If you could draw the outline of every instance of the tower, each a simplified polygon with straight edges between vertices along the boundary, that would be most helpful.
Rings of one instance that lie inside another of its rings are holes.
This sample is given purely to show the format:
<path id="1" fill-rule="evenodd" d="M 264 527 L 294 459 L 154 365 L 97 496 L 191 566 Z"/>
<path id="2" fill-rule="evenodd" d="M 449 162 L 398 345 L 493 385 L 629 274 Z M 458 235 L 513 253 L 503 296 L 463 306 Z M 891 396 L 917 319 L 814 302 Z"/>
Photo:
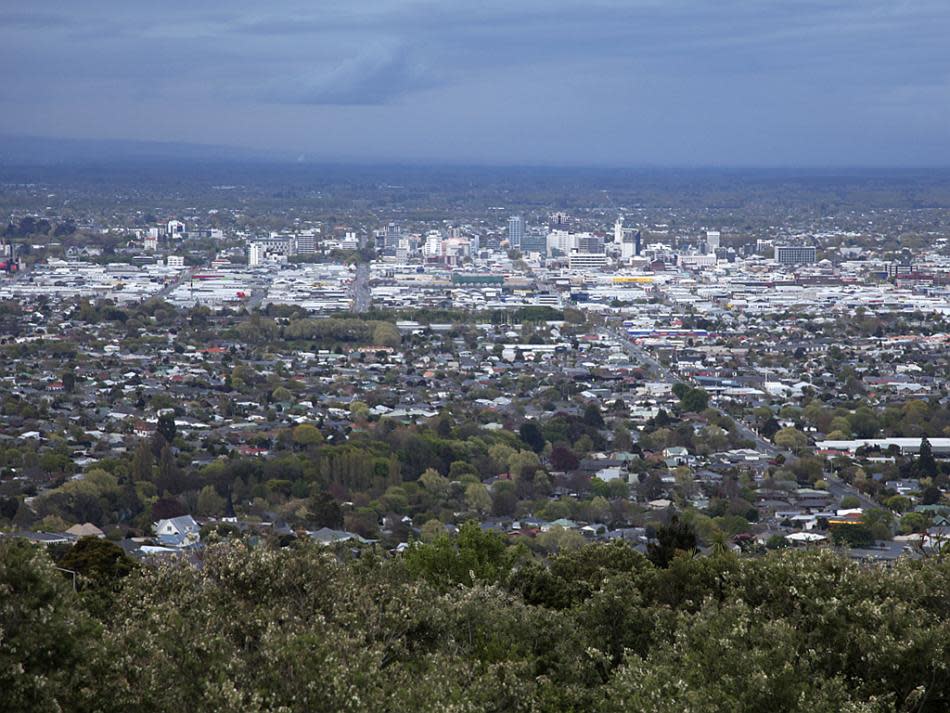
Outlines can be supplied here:
<path id="1" fill-rule="evenodd" d="M 520 248 L 522 244 L 524 235 L 524 219 L 520 216 L 513 216 L 509 218 L 508 225 L 508 238 L 510 247 L 515 248 Z"/>

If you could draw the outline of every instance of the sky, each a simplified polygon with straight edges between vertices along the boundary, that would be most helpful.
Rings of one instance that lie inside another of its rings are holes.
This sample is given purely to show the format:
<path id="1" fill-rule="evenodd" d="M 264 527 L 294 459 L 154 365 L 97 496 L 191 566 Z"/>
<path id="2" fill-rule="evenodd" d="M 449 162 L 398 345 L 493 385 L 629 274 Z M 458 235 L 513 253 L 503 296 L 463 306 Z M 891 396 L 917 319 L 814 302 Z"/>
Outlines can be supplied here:
<path id="1" fill-rule="evenodd" d="M 245 1 L 165 0 L 158 2 L 0 0 L 0 134 L 44 137 L 157 141 L 227 145 L 309 161 L 418 162 L 519 165 L 669 166 L 950 166 L 950 0 L 517 0 Z"/>

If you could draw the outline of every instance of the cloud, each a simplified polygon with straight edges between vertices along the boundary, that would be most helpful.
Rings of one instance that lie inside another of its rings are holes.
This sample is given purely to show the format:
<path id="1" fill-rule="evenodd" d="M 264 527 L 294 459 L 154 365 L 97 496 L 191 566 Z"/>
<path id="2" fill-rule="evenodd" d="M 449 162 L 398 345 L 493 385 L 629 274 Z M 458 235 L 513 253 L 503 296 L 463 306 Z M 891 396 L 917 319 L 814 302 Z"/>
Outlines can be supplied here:
<path id="1" fill-rule="evenodd" d="M 363 48 L 356 55 L 329 62 L 277 82 L 270 82 L 261 95 L 267 101 L 320 105 L 381 105 L 398 99 L 408 93 L 437 86 L 444 80 L 432 68 L 404 48 L 375 45 Z"/>
<path id="2" fill-rule="evenodd" d="M 175 0 L 147 4 L 100 0 L 57 5 L 56 14 L 0 11 L 0 60 L 8 90 L 0 102 L 0 129 L 28 131 L 40 127 L 173 140 L 180 136 L 262 146 L 322 141 L 330 135 L 343 152 L 398 149 L 407 153 L 504 152 L 513 160 L 534 155 L 609 161 L 620 155 L 662 162 L 664 157 L 688 154 L 689 161 L 755 162 L 785 156 L 815 161 L 830 152 L 865 163 L 887 151 L 911 156 L 919 145 L 938 146 L 950 162 L 950 125 L 942 121 L 950 78 L 945 38 L 950 34 L 950 2 L 937 0 L 487 0 L 462 4 L 440 0 L 233 0 L 225 4 Z"/>

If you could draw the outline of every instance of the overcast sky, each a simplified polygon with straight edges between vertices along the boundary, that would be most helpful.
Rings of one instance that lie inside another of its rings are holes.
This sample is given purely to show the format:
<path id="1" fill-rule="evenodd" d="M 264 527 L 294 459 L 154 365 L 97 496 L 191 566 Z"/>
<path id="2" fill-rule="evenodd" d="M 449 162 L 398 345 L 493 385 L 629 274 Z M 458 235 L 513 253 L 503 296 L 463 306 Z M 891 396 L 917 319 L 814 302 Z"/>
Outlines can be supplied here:
<path id="1" fill-rule="evenodd" d="M 0 0 L 1 133 L 37 136 L 152 140 L 209 143 L 304 154 L 308 160 L 415 161 L 573 165 L 950 165 L 950 0 L 471 0 L 460 2 L 334 0 L 225 2 L 204 0 L 31 2 Z"/>

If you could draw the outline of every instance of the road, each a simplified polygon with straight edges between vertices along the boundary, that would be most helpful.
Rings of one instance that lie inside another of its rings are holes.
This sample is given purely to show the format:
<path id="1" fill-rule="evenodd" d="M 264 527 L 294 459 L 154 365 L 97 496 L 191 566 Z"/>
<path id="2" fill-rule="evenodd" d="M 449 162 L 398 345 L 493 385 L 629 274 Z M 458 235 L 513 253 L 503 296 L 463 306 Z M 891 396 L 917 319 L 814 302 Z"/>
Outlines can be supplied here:
<path id="1" fill-rule="evenodd" d="M 197 273 L 200 268 L 196 267 L 192 267 L 182 270 L 175 279 L 171 281 L 155 295 L 158 299 L 163 299 L 170 295 L 177 287 L 191 280 L 192 276 Z"/>
<path id="2" fill-rule="evenodd" d="M 679 377 L 670 369 L 662 365 L 642 347 L 630 341 L 626 333 L 620 329 L 612 328 L 611 333 L 623 346 L 627 354 L 637 363 L 644 365 L 657 374 L 661 380 L 670 383 L 687 380 Z M 831 475 L 822 475 L 828 485 L 828 490 L 840 504 L 841 497 L 850 496 L 856 497 L 862 509 L 878 508 L 882 506 L 852 486 Z M 756 448 L 772 457 L 784 455 L 786 463 L 793 463 L 797 458 L 794 454 L 777 446 L 753 431 L 744 423 L 735 419 L 731 419 L 736 423 L 737 429 L 741 435 L 756 444 Z M 724 415 L 732 418 L 716 405 L 711 403 L 711 406 Z"/>
<path id="3" fill-rule="evenodd" d="M 371 307 L 370 265 L 364 262 L 357 263 L 356 272 L 351 287 L 351 293 L 353 309 L 358 315 L 369 311 Z"/>
<path id="4" fill-rule="evenodd" d="M 642 347 L 632 342 L 622 330 L 612 329 L 611 334 L 620 341 L 628 355 L 637 363 L 644 365 L 658 374 L 660 379 L 671 384 L 687 380 L 679 377 L 669 368 L 664 366 L 660 363 Z M 743 422 L 732 418 L 714 403 L 710 403 L 710 406 L 735 422 L 738 431 L 742 437 L 755 443 L 758 450 L 773 457 L 781 453 L 789 460 L 794 460 L 794 455 L 789 452 L 783 451 L 770 441 L 756 433 Z"/>

